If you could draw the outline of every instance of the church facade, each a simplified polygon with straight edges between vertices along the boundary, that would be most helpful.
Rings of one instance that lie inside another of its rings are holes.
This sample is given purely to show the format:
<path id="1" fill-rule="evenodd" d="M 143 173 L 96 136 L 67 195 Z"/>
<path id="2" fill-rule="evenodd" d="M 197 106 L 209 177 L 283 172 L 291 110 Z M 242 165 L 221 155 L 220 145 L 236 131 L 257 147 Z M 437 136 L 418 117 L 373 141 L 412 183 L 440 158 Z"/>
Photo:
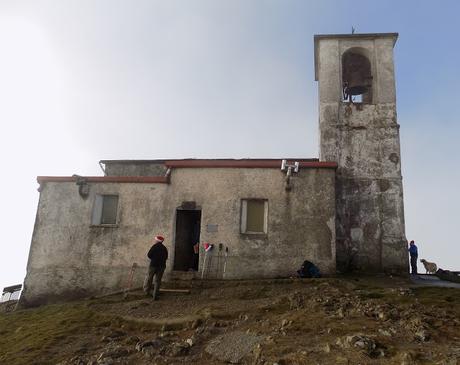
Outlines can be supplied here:
<path id="1" fill-rule="evenodd" d="M 275 278 L 293 276 L 304 260 L 313 261 L 326 276 L 349 270 L 407 273 L 407 253 L 405 236 L 398 125 L 396 115 L 393 49 L 398 34 L 325 35 L 315 36 L 315 72 L 319 89 L 320 159 L 314 159 L 164 160 L 103 160 L 104 176 L 38 177 L 40 196 L 21 301 L 28 306 L 59 300 L 113 292 L 141 285 L 148 263 L 146 255 L 155 234 L 163 234 L 169 253 L 165 279 L 179 275 L 207 279 Z"/>

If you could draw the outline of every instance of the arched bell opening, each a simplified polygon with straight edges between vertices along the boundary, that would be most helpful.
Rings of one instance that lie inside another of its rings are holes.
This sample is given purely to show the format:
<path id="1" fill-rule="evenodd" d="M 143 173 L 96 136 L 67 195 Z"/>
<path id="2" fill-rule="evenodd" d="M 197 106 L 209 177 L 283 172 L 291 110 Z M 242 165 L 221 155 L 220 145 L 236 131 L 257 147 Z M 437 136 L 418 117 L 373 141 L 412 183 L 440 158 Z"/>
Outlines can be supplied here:
<path id="1" fill-rule="evenodd" d="M 342 84 L 343 100 L 348 102 L 357 103 L 372 103 L 372 79 L 371 64 L 367 56 L 364 55 L 364 50 L 354 48 L 347 51 L 342 55 Z"/>

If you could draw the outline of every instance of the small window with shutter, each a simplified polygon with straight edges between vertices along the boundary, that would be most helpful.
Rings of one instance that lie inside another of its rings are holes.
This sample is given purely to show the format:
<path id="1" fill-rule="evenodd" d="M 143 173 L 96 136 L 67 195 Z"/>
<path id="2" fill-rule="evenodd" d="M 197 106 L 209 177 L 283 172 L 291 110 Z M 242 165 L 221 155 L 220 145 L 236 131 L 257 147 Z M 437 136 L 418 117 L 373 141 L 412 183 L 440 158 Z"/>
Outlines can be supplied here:
<path id="1" fill-rule="evenodd" d="M 117 225 L 118 203 L 118 195 L 105 195 L 97 194 L 95 198 L 92 217 L 92 225 Z"/>
<path id="2" fill-rule="evenodd" d="M 268 200 L 262 199 L 242 199 L 241 220 L 241 233 L 250 234 L 266 234 L 268 231 Z"/>

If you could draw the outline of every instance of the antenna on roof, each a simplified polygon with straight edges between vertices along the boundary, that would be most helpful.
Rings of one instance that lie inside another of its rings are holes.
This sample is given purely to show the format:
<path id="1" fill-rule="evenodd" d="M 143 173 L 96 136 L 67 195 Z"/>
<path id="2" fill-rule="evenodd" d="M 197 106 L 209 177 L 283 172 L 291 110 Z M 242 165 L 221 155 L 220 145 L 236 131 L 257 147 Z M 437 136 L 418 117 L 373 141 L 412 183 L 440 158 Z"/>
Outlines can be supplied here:
<path id="1" fill-rule="evenodd" d="M 288 173 L 291 172 L 292 174 L 292 170 L 290 169 L 294 169 L 294 171 L 296 174 L 299 170 L 299 166 L 300 166 L 299 162 L 295 162 L 290 164 L 290 163 L 287 162 L 287 160 L 282 160 L 281 169 L 282 171 L 286 171 L 287 168 Z"/>
<path id="2" fill-rule="evenodd" d="M 286 191 L 290 191 L 291 190 L 290 179 L 293 173 L 298 173 L 299 169 L 300 163 L 296 161 L 297 162 L 292 163 L 288 163 L 287 160 L 282 160 L 281 169 L 281 171 L 286 171 L 287 169 L 286 176 L 286 188 L 285 186 Z"/>

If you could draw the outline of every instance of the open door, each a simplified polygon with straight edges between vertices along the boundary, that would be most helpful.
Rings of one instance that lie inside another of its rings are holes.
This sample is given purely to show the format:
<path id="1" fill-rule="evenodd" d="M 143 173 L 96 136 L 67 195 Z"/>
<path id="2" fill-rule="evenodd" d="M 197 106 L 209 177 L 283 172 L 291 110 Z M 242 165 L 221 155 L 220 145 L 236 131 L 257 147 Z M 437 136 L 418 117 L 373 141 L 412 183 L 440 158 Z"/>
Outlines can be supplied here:
<path id="1" fill-rule="evenodd" d="M 198 270 L 199 254 L 194 252 L 194 245 L 198 243 L 200 239 L 201 219 L 201 210 L 189 210 L 177 209 L 176 214 L 176 228 L 175 243 L 174 266 L 173 270 L 180 271 Z"/>

